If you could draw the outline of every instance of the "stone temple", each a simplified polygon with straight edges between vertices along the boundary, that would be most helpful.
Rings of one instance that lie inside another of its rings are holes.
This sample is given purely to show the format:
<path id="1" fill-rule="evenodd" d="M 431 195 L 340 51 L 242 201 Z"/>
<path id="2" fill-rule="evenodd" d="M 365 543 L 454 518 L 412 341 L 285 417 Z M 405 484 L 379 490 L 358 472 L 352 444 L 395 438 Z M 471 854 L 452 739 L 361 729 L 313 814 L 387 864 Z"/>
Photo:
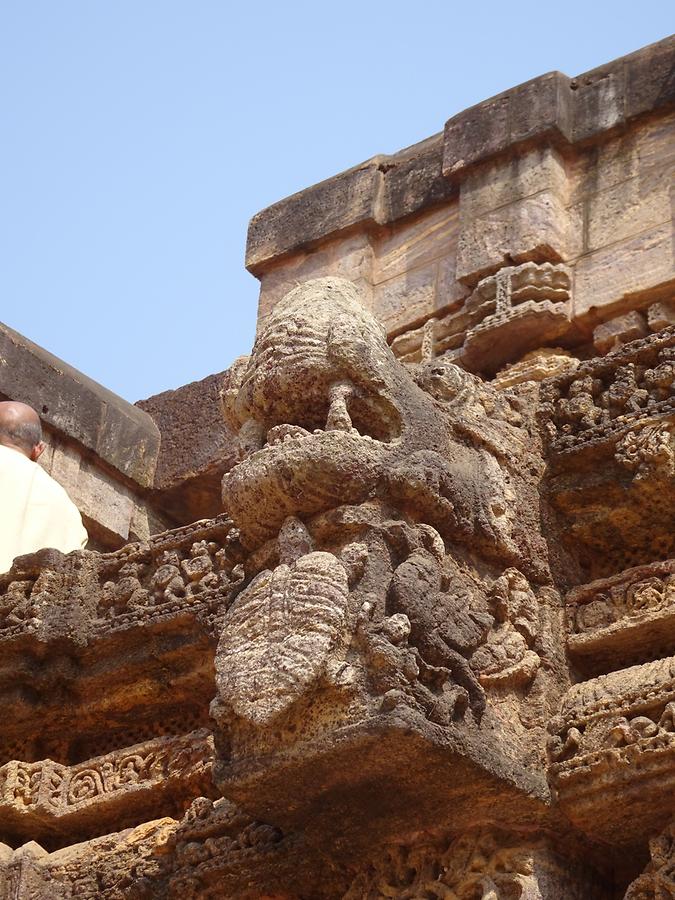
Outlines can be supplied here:
<path id="1" fill-rule="evenodd" d="M 65 556 L 50 550 L 18 558 L 0 581 L 0 896 L 9 900 L 251 898 L 274 900 L 656 900 L 675 895 L 675 41 L 671 38 L 574 78 L 553 71 L 450 118 L 442 132 L 391 156 L 378 156 L 259 213 L 250 224 L 246 264 L 261 284 L 257 338 L 251 353 L 226 371 L 131 406 L 9 329 L 0 327 L 0 395 L 37 406 L 47 429 L 46 469 L 70 491 L 91 534 L 90 549 Z"/>

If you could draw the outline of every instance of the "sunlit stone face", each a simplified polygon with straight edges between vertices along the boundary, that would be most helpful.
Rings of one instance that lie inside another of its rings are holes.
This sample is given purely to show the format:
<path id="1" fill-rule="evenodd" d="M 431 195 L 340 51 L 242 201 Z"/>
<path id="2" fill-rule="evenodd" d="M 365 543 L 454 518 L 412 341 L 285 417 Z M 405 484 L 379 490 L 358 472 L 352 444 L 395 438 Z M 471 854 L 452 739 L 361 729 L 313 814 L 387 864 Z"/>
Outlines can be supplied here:
<path id="1" fill-rule="evenodd" d="M 375 494 L 386 466 L 419 448 L 443 446 L 445 432 L 429 397 L 417 387 L 409 373 L 396 361 L 376 320 L 360 305 L 354 285 L 339 279 L 324 279 L 301 286 L 278 304 L 258 338 L 238 389 L 227 400 L 231 413 L 239 423 L 243 460 L 224 477 L 223 492 L 225 507 L 248 539 L 257 540 L 273 535 L 287 515 L 310 515 L 342 503 L 358 503 Z"/>

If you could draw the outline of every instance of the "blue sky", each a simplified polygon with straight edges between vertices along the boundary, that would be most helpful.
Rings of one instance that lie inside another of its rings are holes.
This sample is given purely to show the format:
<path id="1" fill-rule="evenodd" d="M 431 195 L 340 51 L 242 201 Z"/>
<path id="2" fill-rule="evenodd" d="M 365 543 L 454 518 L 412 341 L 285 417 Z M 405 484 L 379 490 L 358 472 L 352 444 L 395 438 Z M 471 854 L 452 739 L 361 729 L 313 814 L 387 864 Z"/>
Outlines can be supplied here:
<path id="1" fill-rule="evenodd" d="M 465 108 L 525 80 L 556 68 L 572 76 L 669 35 L 675 20 L 672 2 L 434 2 L 294 2 L 183 0 L 0 0 L 0 108 L 4 133 L 0 146 L 0 319 L 132 402 L 224 369 L 253 342 L 258 283 L 242 266 L 249 217 L 268 204 L 381 152 L 389 153 L 441 130 L 446 119 Z"/>

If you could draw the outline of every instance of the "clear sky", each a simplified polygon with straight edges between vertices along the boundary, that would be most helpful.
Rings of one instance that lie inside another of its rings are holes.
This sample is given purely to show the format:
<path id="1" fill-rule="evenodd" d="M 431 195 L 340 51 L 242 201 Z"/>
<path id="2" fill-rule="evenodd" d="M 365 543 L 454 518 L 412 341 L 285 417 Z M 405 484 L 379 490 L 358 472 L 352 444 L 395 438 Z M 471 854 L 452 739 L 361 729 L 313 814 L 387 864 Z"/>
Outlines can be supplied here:
<path id="1" fill-rule="evenodd" d="M 258 283 L 242 266 L 249 217 L 273 202 L 381 152 L 393 152 L 441 130 L 448 117 L 507 88 L 555 68 L 572 76 L 667 36 L 675 27 L 673 0 L 529 2 L 375 2 L 347 0 L 296 2 L 209 0 L 0 0 L 0 105 L 3 135 L 0 146 L 0 319 L 131 401 L 222 371 L 253 342 Z"/>

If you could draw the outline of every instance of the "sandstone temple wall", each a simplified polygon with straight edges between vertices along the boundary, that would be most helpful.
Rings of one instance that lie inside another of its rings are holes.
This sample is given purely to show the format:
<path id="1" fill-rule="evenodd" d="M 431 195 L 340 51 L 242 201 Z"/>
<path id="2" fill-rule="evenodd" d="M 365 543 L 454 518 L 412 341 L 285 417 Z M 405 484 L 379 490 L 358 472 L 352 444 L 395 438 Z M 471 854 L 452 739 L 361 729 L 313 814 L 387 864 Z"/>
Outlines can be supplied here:
<path id="1" fill-rule="evenodd" d="M 0 398 L 23 401 L 35 407 L 42 419 L 47 447 L 39 462 L 67 490 L 80 511 L 90 536 L 90 549 L 113 550 L 132 540 L 144 540 L 166 528 L 217 515 L 221 509 L 220 480 L 233 461 L 233 435 L 223 420 L 220 397 L 228 382 L 227 372 L 166 392 L 133 405 L 0 322 Z"/>
<path id="2" fill-rule="evenodd" d="M 202 380 L 130 405 L 11 330 L 0 325 L 0 396 L 31 402 L 43 416 L 50 446 L 44 464 L 77 501 L 92 535 L 92 547 L 66 555 L 47 549 L 18 558 L 0 584 L 0 900 L 91 900 L 664 900 L 675 897 L 675 244 L 672 197 L 675 156 L 675 39 L 671 38 L 575 78 L 552 72 L 453 117 L 440 134 L 391 156 L 380 156 L 260 212 L 250 225 L 246 265 L 261 281 L 257 338 L 249 356 Z"/>
<path id="3" fill-rule="evenodd" d="M 82 514 L 93 546 L 113 549 L 133 538 L 145 539 L 154 531 L 167 527 L 167 520 L 149 506 L 146 497 L 153 484 L 160 443 L 160 432 L 151 417 L 4 325 L 0 325 L 0 394 L 5 398 L 29 403 L 36 409 L 43 421 L 47 448 L 40 461 L 49 473 L 66 488 Z"/>
<path id="4" fill-rule="evenodd" d="M 675 164 L 675 117 L 672 80 L 673 39 L 669 39 L 572 79 L 555 71 L 509 90 L 451 118 L 442 132 L 393 155 L 381 155 L 267 208 L 255 216 L 249 229 L 246 265 L 260 280 L 259 318 L 263 320 L 286 291 L 305 280 L 336 273 L 360 284 L 370 309 L 384 323 L 395 351 L 404 358 L 419 355 L 425 323 L 432 319 L 443 350 L 459 351 L 472 322 L 465 305 L 480 281 L 505 267 L 527 262 L 564 264 L 571 272 L 567 321 L 546 344 L 604 351 L 614 333 L 647 334 L 647 309 L 662 300 L 672 300 L 675 266 L 673 231 L 673 175 Z M 526 349 L 538 349 L 542 330 L 535 327 Z M 652 318 L 672 315 L 658 307 Z"/>

